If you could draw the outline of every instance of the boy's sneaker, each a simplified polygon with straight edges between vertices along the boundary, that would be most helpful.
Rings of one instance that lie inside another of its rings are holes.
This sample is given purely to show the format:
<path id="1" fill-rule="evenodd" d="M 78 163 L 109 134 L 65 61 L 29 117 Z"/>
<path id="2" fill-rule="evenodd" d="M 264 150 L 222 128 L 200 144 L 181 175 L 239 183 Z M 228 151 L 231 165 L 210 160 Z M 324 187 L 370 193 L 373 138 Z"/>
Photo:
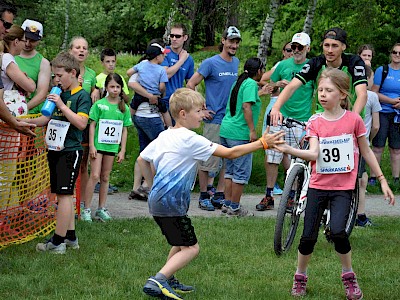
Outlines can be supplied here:
<path id="1" fill-rule="evenodd" d="M 105 208 L 101 208 L 96 210 L 95 215 L 96 219 L 100 221 L 105 222 L 112 220 L 112 219 L 107 209 Z"/>
<path id="2" fill-rule="evenodd" d="M 65 254 L 66 252 L 66 243 L 62 243 L 58 246 L 54 245 L 50 240 L 44 243 L 38 243 L 36 246 L 36 250 L 39 252 L 48 252 L 54 254 Z"/>
<path id="3" fill-rule="evenodd" d="M 308 278 L 306 275 L 300 274 L 295 274 L 293 282 L 292 290 L 291 291 L 291 295 L 297 297 L 305 296 L 306 294 L 306 287 Z"/>
<path id="4" fill-rule="evenodd" d="M 85 209 L 84 208 L 81 212 L 81 220 L 86 222 L 90 222 L 90 223 L 92 222 L 91 213 L 91 209 L 89 208 Z"/>
<path id="5" fill-rule="evenodd" d="M 212 198 L 211 197 L 211 202 L 215 208 L 220 209 L 222 208 L 225 198 L 225 196 L 223 192 L 216 192 Z"/>
<path id="6" fill-rule="evenodd" d="M 355 226 L 364 227 L 375 226 L 374 222 L 373 224 L 372 221 L 368 218 L 367 218 L 363 221 L 358 218 L 356 218 Z"/>
<path id="7" fill-rule="evenodd" d="M 237 209 L 233 209 L 230 207 L 229 207 L 227 212 L 227 216 L 234 217 L 240 217 L 253 216 L 253 214 L 249 213 L 249 211 L 245 209 L 241 206 L 240 205 Z"/>
<path id="8" fill-rule="evenodd" d="M 265 196 L 261 201 L 260 203 L 256 205 L 256 210 L 261 211 L 268 210 L 272 210 L 274 207 L 274 198 L 270 196 Z"/>
<path id="9" fill-rule="evenodd" d="M 163 281 L 155 279 L 155 277 L 150 277 L 147 281 L 143 288 L 143 292 L 150 296 L 155 297 L 170 299 L 182 300 L 183 298 L 173 290 L 167 281 Z M 162 296 L 164 295 L 165 297 Z"/>
<path id="10" fill-rule="evenodd" d="M 78 250 L 80 248 L 78 243 L 78 239 L 77 237 L 74 241 L 67 239 L 64 240 L 64 244 L 65 243 L 67 248 L 72 248 L 70 249 Z"/>
<path id="11" fill-rule="evenodd" d="M 346 296 L 348 300 L 357 299 L 363 299 L 363 294 L 358 284 L 355 273 L 353 272 L 342 273 L 342 281 L 345 288 L 346 294 Z"/>
<path id="12" fill-rule="evenodd" d="M 283 191 L 281 188 L 280 188 L 278 183 L 275 183 L 273 190 L 273 195 L 282 195 Z"/>
<path id="13" fill-rule="evenodd" d="M 177 278 L 173 276 L 173 277 L 167 280 L 168 283 L 173 290 L 177 292 L 186 293 L 192 292 L 195 290 L 193 286 L 186 285 L 179 282 Z"/>
<path id="14" fill-rule="evenodd" d="M 377 181 L 376 182 L 376 177 L 371 177 L 370 179 L 369 177 L 368 184 L 368 185 L 373 186 L 375 186 Z"/>
<path id="15" fill-rule="evenodd" d="M 230 203 L 228 204 L 227 204 L 224 202 L 221 209 L 221 214 L 226 214 L 228 212 Z"/>
<path id="16" fill-rule="evenodd" d="M 112 193 L 117 193 L 119 191 L 117 187 L 110 184 L 109 185 L 109 189 L 110 189 L 114 192 Z"/>
<path id="17" fill-rule="evenodd" d="M 211 200 L 209 199 L 199 199 L 199 208 L 203 210 L 212 211 L 216 210 L 215 209 L 215 208 L 211 202 Z"/>

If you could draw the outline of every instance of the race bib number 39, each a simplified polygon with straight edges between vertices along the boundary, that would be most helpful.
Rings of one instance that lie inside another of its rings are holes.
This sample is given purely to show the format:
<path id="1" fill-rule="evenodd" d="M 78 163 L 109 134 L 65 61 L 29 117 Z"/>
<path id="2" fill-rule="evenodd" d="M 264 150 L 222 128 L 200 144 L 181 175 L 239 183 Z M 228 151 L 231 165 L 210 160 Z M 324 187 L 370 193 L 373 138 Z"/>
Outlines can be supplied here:
<path id="1" fill-rule="evenodd" d="M 64 144 L 65 140 L 70 124 L 69 122 L 51 119 L 48 124 L 46 134 L 45 140 L 49 150 L 58 151 L 60 151 L 64 149 Z"/>
<path id="2" fill-rule="evenodd" d="M 109 144 L 120 144 L 122 136 L 123 122 L 122 120 L 113 120 L 101 119 L 100 121 L 99 119 L 98 139 L 98 143 Z"/>
<path id="3" fill-rule="evenodd" d="M 354 146 L 353 137 L 350 133 L 345 135 L 323 138 L 319 138 L 319 145 L 320 149 L 318 158 L 316 162 L 316 172 L 322 174 L 345 173 L 351 172 L 354 168 Z"/>

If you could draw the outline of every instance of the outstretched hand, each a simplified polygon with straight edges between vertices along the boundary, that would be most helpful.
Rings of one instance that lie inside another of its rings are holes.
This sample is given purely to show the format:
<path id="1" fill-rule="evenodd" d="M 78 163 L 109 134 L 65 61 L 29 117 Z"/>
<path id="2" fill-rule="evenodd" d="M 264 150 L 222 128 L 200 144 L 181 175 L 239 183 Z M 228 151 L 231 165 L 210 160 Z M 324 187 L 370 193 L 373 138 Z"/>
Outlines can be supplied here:
<path id="1" fill-rule="evenodd" d="M 384 197 L 385 195 L 385 200 L 387 200 L 389 205 L 393 205 L 395 204 L 395 200 L 394 195 L 387 182 L 386 179 L 384 179 L 380 181 L 381 186 L 381 190 L 382 190 Z"/>
<path id="2" fill-rule="evenodd" d="M 263 138 L 268 145 L 268 149 L 269 148 L 277 149 L 277 146 L 285 143 L 284 139 L 283 138 L 285 134 L 285 131 L 282 130 L 275 133 L 270 134 L 269 131 L 269 126 L 268 126 L 266 131 L 263 134 Z"/>

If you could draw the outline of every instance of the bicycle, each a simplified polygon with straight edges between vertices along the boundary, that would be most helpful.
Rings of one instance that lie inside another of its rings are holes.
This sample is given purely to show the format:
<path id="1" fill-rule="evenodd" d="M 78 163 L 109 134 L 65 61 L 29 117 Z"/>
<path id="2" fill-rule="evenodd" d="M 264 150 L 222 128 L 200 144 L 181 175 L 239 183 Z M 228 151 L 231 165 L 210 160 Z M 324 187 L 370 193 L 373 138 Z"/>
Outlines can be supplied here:
<path id="1" fill-rule="evenodd" d="M 283 191 L 277 213 L 274 237 L 274 251 L 278 257 L 289 250 L 294 240 L 297 230 L 301 214 L 304 212 L 307 204 L 307 194 L 311 173 L 311 166 L 309 162 L 297 157 L 292 157 L 290 166 L 287 172 Z M 355 188 L 353 192 L 349 217 L 346 226 L 346 233 L 350 236 L 356 219 L 358 206 L 358 181 L 357 179 Z M 309 143 L 304 139 L 306 123 L 289 118 L 285 118 L 282 122 L 282 125 L 288 128 L 299 127 L 303 128 L 304 134 L 301 140 L 296 140 L 297 146 L 301 149 L 308 149 Z M 331 241 L 330 236 L 330 210 L 326 208 L 321 223 L 324 229 L 324 233 L 328 241 Z"/>

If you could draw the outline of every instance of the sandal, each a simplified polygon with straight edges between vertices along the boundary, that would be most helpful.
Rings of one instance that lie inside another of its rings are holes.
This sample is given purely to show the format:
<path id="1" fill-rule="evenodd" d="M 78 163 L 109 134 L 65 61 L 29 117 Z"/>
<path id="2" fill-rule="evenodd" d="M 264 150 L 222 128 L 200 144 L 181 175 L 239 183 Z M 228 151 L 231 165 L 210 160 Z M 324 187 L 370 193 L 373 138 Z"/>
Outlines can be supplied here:
<path id="1" fill-rule="evenodd" d="M 132 190 L 129 195 L 128 198 L 130 200 L 136 199 L 137 200 L 143 201 L 147 201 L 147 195 L 145 193 L 141 192 L 138 190 L 139 191 Z"/>

